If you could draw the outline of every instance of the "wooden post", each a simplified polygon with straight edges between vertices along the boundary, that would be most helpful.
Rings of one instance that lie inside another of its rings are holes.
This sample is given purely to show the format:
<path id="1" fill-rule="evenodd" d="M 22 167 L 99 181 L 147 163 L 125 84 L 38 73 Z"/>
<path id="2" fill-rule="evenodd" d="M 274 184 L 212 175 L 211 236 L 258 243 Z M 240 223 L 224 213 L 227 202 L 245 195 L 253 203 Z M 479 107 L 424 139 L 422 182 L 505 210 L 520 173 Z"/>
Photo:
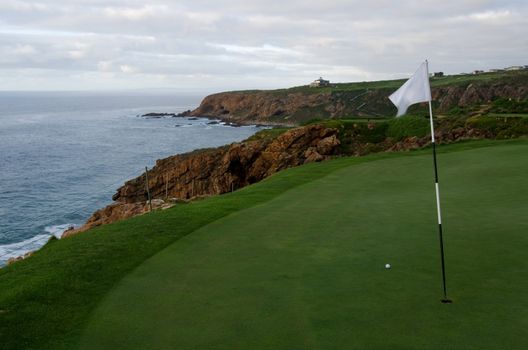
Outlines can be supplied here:
<path id="1" fill-rule="evenodd" d="M 168 198 L 168 175 L 165 175 L 165 200 L 169 199 Z"/>
<path id="2" fill-rule="evenodd" d="M 148 169 L 149 168 L 145 167 L 145 171 L 146 185 L 147 196 L 149 204 L 149 212 L 152 212 L 152 206 L 150 193 L 148 177 Z"/>

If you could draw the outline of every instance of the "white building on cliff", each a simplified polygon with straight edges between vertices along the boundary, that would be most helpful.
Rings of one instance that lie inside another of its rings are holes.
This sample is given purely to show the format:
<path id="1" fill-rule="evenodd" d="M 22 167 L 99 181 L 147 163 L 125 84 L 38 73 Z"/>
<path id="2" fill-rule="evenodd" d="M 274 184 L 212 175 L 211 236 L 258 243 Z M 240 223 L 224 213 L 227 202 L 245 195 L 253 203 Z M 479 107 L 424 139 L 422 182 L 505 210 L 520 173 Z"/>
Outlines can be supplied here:
<path id="1" fill-rule="evenodd" d="M 325 87 L 330 86 L 330 81 L 328 80 L 324 80 L 321 76 L 320 78 L 312 82 L 309 86 L 312 87 Z"/>

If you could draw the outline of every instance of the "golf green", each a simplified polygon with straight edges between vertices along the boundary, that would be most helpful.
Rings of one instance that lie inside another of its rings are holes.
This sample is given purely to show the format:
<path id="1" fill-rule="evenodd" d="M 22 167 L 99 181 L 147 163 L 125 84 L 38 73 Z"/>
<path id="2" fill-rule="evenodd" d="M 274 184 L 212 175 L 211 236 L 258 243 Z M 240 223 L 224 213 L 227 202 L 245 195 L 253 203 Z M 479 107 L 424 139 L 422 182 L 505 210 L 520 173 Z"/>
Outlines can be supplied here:
<path id="1" fill-rule="evenodd" d="M 423 153 L 414 156 L 394 157 L 349 166 L 320 179 L 292 189 L 267 202 L 220 219 L 179 240 L 148 260 L 127 276 L 110 292 L 94 312 L 81 340 L 80 349 L 480 349 L 525 349 L 528 345 L 528 252 L 528 144 L 519 143 L 442 154 L 438 156 L 445 243 L 448 293 L 454 304 L 441 304 L 442 290 L 431 156 Z M 393 267 L 384 269 L 387 262 Z"/>

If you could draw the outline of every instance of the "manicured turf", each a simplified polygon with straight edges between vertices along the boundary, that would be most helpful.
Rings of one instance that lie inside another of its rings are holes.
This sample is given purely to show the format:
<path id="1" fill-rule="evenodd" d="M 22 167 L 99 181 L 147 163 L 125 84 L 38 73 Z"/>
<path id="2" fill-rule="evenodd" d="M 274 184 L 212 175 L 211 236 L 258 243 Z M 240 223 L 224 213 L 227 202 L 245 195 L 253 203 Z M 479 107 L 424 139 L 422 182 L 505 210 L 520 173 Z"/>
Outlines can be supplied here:
<path id="1" fill-rule="evenodd" d="M 496 146 L 441 154 L 439 160 L 444 220 L 449 296 L 455 301 L 450 305 L 440 304 L 441 286 L 438 241 L 430 154 L 421 153 L 350 165 L 311 182 L 296 187 L 268 201 L 219 219 L 183 238 L 152 257 L 123 279 L 99 304 L 82 336 L 80 349 L 477 349 L 525 349 L 528 344 L 528 258 L 528 181 L 528 142 L 518 142 Z M 386 263 L 393 265 L 389 271 L 383 267 Z M 259 190 L 267 190 L 265 181 Z M 301 169 L 318 169 L 319 165 L 314 166 Z"/>
<path id="2" fill-rule="evenodd" d="M 265 202 L 290 189 L 318 178 L 346 166 L 388 157 L 399 157 L 400 155 L 381 154 L 368 157 L 339 159 L 331 162 L 314 164 L 285 171 L 262 182 L 233 193 L 215 197 L 185 205 L 179 205 L 171 209 L 96 228 L 87 233 L 77 235 L 67 239 L 52 242 L 29 258 L 0 270 L 0 349 L 66 349 L 70 350 L 76 344 L 86 321 L 92 311 L 114 285 L 141 263 L 170 244 L 201 227 L 231 213 Z M 465 145 L 456 145 L 455 150 Z M 479 146 L 487 144 L 480 142 Z"/>

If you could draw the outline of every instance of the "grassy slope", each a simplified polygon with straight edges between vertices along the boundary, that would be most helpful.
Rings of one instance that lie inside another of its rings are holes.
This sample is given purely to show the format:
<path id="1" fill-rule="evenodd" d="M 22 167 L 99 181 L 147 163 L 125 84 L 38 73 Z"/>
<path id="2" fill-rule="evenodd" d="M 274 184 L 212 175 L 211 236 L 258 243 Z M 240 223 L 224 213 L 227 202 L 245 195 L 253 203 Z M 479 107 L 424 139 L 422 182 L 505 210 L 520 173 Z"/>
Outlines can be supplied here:
<path id="1" fill-rule="evenodd" d="M 526 255 L 528 221 L 526 217 L 528 190 L 526 179 L 528 142 L 505 143 L 501 146 L 441 154 L 439 159 L 445 223 L 449 290 L 455 304 L 445 306 L 439 302 L 441 294 L 438 250 L 430 155 L 416 152 L 407 157 L 384 155 L 380 161 L 356 163 L 358 159 L 346 159 L 303 167 L 282 173 L 246 191 L 266 190 L 284 176 L 299 177 L 327 167 L 329 175 L 290 190 L 269 201 L 211 223 L 160 252 L 129 275 L 107 296 L 94 315 L 81 344 L 82 349 L 116 348 L 139 349 L 297 349 L 525 349 L 527 342 L 528 312 L 527 281 L 524 276 L 528 266 Z M 441 148 L 455 150 L 473 147 L 474 142 Z M 390 271 L 382 268 L 387 261 L 394 266 Z M 245 195 L 243 190 L 231 198 Z"/>
<path id="2" fill-rule="evenodd" d="M 374 90 L 379 89 L 398 89 L 407 79 L 399 79 L 397 80 L 387 80 L 362 82 L 340 83 L 335 84 L 331 87 L 312 88 L 307 85 L 294 87 L 285 89 L 268 90 L 270 92 L 280 95 L 286 93 L 293 93 L 297 92 L 306 93 L 337 92 L 360 91 L 370 89 Z M 431 78 L 431 87 L 442 87 L 452 85 L 467 85 L 471 83 L 487 82 L 492 81 L 500 82 L 502 81 L 506 83 L 513 77 L 520 79 L 528 79 L 528 70 L 522 70 L 520 71 L 498 72 L 478 74 L 478 75 L 471 74 L 449 75 L 442 77 Z M 236 91 L 234 92 L 253 93 L 266 90 L 247 90 L 245 91 Z"/>
<path id="3" fill-rule="evenodd" d="M 312 106 L 299 107 L 294 113 L 286 118 L 282 115 L 270 117 L 273 122 L 303 123 L 313 118 L 326 119 L 330 118 L 331 105 L 340 106 L 339 118 L 382 118 L 391 117 L 396 113 L 396 109 L 389 100 L 385 98 L 397 89 L 404 83 L 405 79 L 391 80 L 347 83 L 338 83 L 328 87 L 312 88 L 307 85 L 284 89 L 235 91 L 236 94 L 248 94 L 261 93 L 267 96 L 282 99 L 293 93 L 299 93 L 307 95 L 329 93 L 333 102 Z M 431 78 L 431 86 L 435 88 L 455 86 L 463 87 L 473 84 L 486 87 L 492 85 L 526 86 L 528 82 L 528 69 L 519 71 L 499 72 L 492 73 L 451 75 L 443 77 Z M 466 115 L 476 113 L 486 105 L 496 110 L 496 100 L 482 104 L 478 104 L 472 106 L 458 107 L 454 103 L 449 110 L 442 110 L 443 115 Z M 526 101 L 512 101 L 510 106 L 504 111 L 491 110 L 496 113 L 527 113 Z M 426 105 L 415 105 L 410 107 L 408 114 L 413 115 L 427 115 L 428 111 Z M 236 117 L 247 118 L 247 110 L 234 111 Z M 436 112 L 439 102 L 433 101 L 433 108 Z"/>
<path id="4" fill-rule="evenodd" d="M 324 164 L 315 164 L 283 172 L 260 183 L 231 194 L 216 197 L 186 205 L 180 205 L 174 208 L 94 229 L 88 234 L 82 234 L 63 240 L 52 242 L 28 259 L 0 270 L 0 339 L 1 349 L 70 349 L 72 343 L 76 342 L 82 328 L 92 310 L 115 283 L 145 260 L 168 245 L 206 224 L 237 211 L 269 200 L 287 190 L 304 183 L 311 181 L 352 163 L 360 163 L 391 155 L 379 155 L 374 157 L 340 160 Z"/>

